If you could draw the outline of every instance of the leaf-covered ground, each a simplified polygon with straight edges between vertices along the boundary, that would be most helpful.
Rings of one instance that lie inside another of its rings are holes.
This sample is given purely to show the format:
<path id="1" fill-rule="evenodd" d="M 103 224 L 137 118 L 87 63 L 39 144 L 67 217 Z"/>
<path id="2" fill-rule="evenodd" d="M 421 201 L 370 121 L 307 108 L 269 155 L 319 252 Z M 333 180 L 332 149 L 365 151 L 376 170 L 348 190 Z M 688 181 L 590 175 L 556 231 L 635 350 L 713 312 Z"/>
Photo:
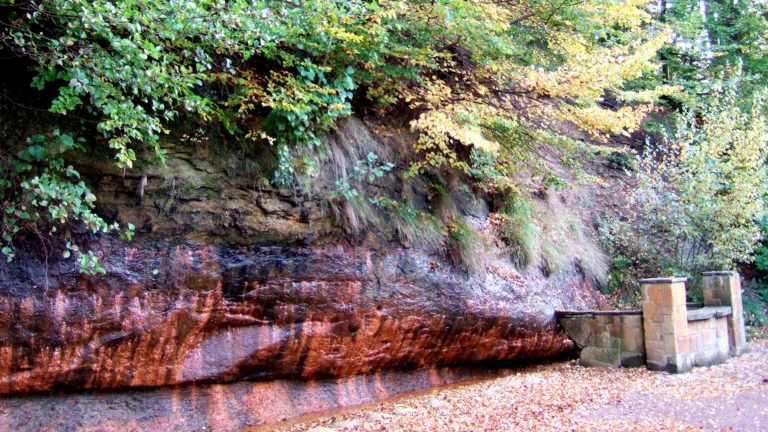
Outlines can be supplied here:
<path id="1" fill-rule="evenodd" d="M 434 390 L 430 393 L 367 406 L 339 414 L 330 414 L 309 422 L 290 425 L 275 430 L 295 432 L 301 431 L 330 432 L 335 430 L 380 431 L 630 431 L 728 430 L 753 431 L 768 430 L 768 339 L 750 342 L 748 351 L 744 355 L 717 366 L 698 368 L 687 374 L 674 375 L 648 371 L 644 368 L 630 369 L 594 369 L 578 367 L 574 362 L 556 363 L 529 367 L 515 371 L 507 377 L 455 387 Z"/>

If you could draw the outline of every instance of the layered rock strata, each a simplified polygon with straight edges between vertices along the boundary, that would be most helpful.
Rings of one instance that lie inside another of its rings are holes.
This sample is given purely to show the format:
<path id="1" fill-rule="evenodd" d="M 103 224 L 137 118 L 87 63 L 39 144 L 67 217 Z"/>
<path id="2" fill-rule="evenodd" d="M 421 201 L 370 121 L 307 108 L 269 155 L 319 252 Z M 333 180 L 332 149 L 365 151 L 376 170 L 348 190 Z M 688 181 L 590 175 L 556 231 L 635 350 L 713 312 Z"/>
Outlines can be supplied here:
<path id="1" fill-rule="evenodd" d="M 412 250 L 384 247 L 379 250 L 355 246 L 294 247 L 237 246 L 228 244 L 206 245 L 140 240 L 127 246 L 104 241 L 99 248 L 108 275 L 94 277 L 79 275 L 67 269 L 13 263 L 0 270 L 0 393 L 38 392 L 59 389 L 99 389 L 331 376 L 347 376 L 377 371 L 498 360 L 539 358 L 565 353 L 573 346 L 557 326 L 554 310 L 590 306 L 591 287 L 579 274 L 548 278 L 533 273 L 516 279 L 490 272 L 470 278 L 442 267 L 431 272 L 430 257 Z"/>
<path id="2" fill-rule="evenodd" d="M 247 428 L 260 432 L 272 431 L 271 426 L 284 420 L 382 400 L 407 392 L 417 391 L 444 385 L 504 376 L 510 373 L 510 369 L 479 367 L 448 366 L 427 368 L 414 371 L 386 371 L 348 377 L 301 380 L 277 380 L 262 382 L 241 382 L 226 384 L 208 384 L 106 392 L 92 391 L 52 395 L 14 396 L 0 399 L 0 429 L 18 432 L 56 431 L 78 430 L 82 432 L 153 431 L 232 430 Z"/>

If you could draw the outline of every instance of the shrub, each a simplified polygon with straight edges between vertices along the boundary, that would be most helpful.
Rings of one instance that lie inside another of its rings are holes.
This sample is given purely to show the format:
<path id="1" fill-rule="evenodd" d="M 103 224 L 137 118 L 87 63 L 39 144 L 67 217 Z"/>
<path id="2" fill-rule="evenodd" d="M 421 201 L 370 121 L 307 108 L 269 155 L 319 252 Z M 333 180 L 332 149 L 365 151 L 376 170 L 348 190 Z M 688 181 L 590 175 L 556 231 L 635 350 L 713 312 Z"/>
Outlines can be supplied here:
<path id="1" fill-rule="evenodd" d="M 700 113 L 690 109 L 680 115 L 674 135 L 659 145 L 648 149 L 641 160 L 637 175 L 637 186 L 629 195 L 624 215 L 626 222 L 609 228 L 626 243 L 616 245 L 617 249 L 636 262 L 640 277 L 674 274 L 697 275 L 702 269 L 731 269 L 736 262 L 751 262 L 753 247 L 760 238 L 759 222 L 766 213 L 765 197 L 768 192 L 765 180 L 768 170 L 765 165 L 768 134 L 765 116 L 761 113 L 762 97 L 758 96 L 752 102 L 737 99 L 737 86 L 727 84 L 713 98 L 713 103 Z"/>
<path id="2" fill-rule="evenodd" d="M 766 303 L 756 296 L 751 295 L 743 296 L 743 312 L 746 325 L 753 326 L 758 326 L 760 327 L 768 325 L 768 315 L 766 315 Z"/>
<path id="3" fill-rule="evenodd" d="M 96 197 L 80 178 L 80 174 L 71 165 L 67 166 L 60 156 L 64 153 L 82 147 L 71 136 L 54 130 L 50 136 L 34 135 L 27 140 L 27 146 L 18 155 L 5 161 L 5 176 L 0 179 L 0 198 L 5 202 L 0 227 L 2 252 L 10 263 L 16 254 L 16 245 L 21 238 L 32 237 L 42 249 L 46 262 L 52 253 L 56 252 L 68 259 L 73 251 L 81 271 L 85 273 L 104 273 L 93 251 L 81 251 L 72 239 L 72 227 L 78 227 L 93 233 L 108 233 L 119 229 L 118 223 L 108 224 L 92 211 Z M 132 236 L 134 227 L 129 223 L 128 228 L 122 235 L 129 240 Z M 58 247 L 51 239 L 66 240 L 65 248 Z"/>

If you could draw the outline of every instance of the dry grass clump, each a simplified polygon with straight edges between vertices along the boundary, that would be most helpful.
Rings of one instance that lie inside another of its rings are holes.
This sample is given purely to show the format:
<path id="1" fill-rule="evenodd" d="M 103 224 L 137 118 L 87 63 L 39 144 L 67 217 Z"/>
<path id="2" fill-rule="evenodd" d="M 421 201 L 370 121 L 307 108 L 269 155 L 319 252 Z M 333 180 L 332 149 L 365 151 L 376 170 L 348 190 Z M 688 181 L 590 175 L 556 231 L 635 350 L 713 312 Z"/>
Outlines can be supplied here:
<path id="1" fill-rule="evenodd" d="M 342 225 L 351 233 L 356 235 L 368 229 L 382 231 L 386 228 L 386 223 L 379 213 L 379 209 L 366 198 L 358 196 L 353 199 L 340 202 L 333 200 L 329 201 L 330 207 L 336 219 L 342 222 Z"/>
<path id="2" fill-rule="evenodd" d="M 574 262 L 580 266 L 586 276 L 593 278 L 601 283 L 605 282 L 609 267 L 609 258 L 601 249 L 581 221 L 580 217 L 571 211 L 557 199 L 552 200 L 535 202 L 537 220 L 541 225 L 541 242 L 539 260 L 537 264 L 546 269 L 549 274 L 557 272 L 567 264 Z"/>
<path id="3" fill-rule="evenodd" d="M 606 279 L 609 266 L 609 258 L 600 248 L 584 226 L 579 216 L 575 214 L 557 199 L 533 200 L 520 196 L 512 198 L 508 198 L 497 213 L 493 215 L 491 222 L 495 227 L 500 238 L 506 243 L 508 250 L 516 264 L 522 268 L 533 266 L 539 267 L 547 274 L 554 274 L 574 263 L 580 266 L 586 276 L 591 277 L 602 283 Z"/>
<path id="4" fill-rule="evenodd" d="M 439 181 L 435 181 L 427 186 L 427 193 L 429 201 L 435 213 L 442 221 L 447 222 L 457 218 L 459 214 L 459 212 L 447 186 Z"/>
<path id="5" fill-rule="evenodd" d="M 443 253 L 445 246 L 445 233 L 443 225 L 439 218 L 427 214 L 416 210 L 404 203 L 394 203 L 390 206 L 393 219 L 393 224 L 398 235 L 399 240 L 404 244 L 409 244 L 421 250 L 431 253 Z"/>
<path id="6" fill-rule="evenodd" d="M 335 132 L 324 137 L 325 149 L 324 153 L 317 155 L 318 165 L 317 171 L 324 184 L 330 185 L 341 179 L 350 183 L 357 189 L 363 188 L 363 184 L 358 180 L 352 179 L 350 175 L 356 167 L 368 160 L 368 155 L 372 153 L 378 156 L 379 160 L 388 161 L 392 158 L 391 150 L 372 135 L 361 120 L 351 117 Z M 369 201 L 369 197 L 362 193 L 361 195 L 340 202 L 336 200 L 329 200 L 329 204 L 335 216 L 350 233 L 358 234 L 368 229 L 383 231 L 388 227 L 380 209 Z M 308 179 L 317 182 L 318 179 Z"/>
<path id="7" fill-rule="evenodd" d="M 491 258 L 488 242 L 471 226 L 463 219 L 448 186 L 439 181 L 434 181 L 427 185 L 427 196 L 431 206 L 438 219 L 444 223 L 445 250 L 448 254 L 448 257 L 456 267 L 468 273 L 480 273 L 484 271 L 486 264 Z"/>
<path id="8" fill-rule="evenodd" d="M 491 223 L 496 226 L 499 236 L 508 246 L 508 251 L 518 267 L 523 268 L 530 266 L 535 262 L 540 254 L 541 232 L 540 228 L 534 223 L 531 201 L 520 197 L 506 199 L 504 204 L 496 214 L 492 215 Z"/>
<path id="9" fill-rule="evenodd" d="M 447 242 L 446 246 L 451 260 L 455 266 L 469 273 L 479 273 L 485 270 L 485 266 L 489 259 L 489 253 L 487 245 L 474 229 L 470 226 L 461 218 L 457 218 L 450 222 L 446 226 L 447 238 Z"/>
<path id="10" fill-rule="evenodd" d="M 324 141 L 328 150 L 321 160 L 322 170 L 334 181 L 338 179 L 347 179 L 356 165 L 365 160 L 370 153 L 376 154 L 381 161 L 392 161 L 391 149 L 386 145 L 378 141 L 370 132 L 362 121 L 351 116 L 338 131 L 331 135 L 325 137 Z"/>

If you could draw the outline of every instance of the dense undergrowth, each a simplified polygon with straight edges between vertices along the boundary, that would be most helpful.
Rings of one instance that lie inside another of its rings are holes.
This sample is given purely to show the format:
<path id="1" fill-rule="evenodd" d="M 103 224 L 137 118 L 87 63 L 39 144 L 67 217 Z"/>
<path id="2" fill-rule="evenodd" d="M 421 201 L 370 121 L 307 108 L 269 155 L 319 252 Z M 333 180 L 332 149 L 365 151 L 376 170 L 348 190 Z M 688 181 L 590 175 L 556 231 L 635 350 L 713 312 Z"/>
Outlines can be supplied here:
<path id="1" fill-rule="evenodd" d="M 69 239 L 88 231 L 133 236 L 133 226 L 103 220 L 93 212 L 94 196 L 67 160 L 68 153 L 106 146 L 123 172 L 165 160 L 162 137 L 183 124 L 210 145 L 236 147 L 255 185 L 311 189 L 318 172 L 332 168 L 337 180 L 335 189 L 322 191 L 335 215 L 353 235 L 391 225 L 400 241 L 449 256 L 456 266 L 470 272 L 481 272 L 492 242 L 452 207 L 451 194 L 462 187 L 491 204 L 490 226 L 518 267 L 536 266 L 551 274 L 576 261 L 584 273 L 604 281 L 606 293 L 631 300 L 638 277 L 667 274 L 696 275 L 701 269 L 726 268 L 752 261 L 752 250 L 764 237 L 757 224 L 765 216 L 765 133 L 764 108 L 766 5 L 728 0 L 661 2 L 642 0 L 564 2 L 545 0 L 425 0 L 161 1 L 3 0 L 0 4 L 4 56 L 31 70 L 3 87 L 5 112 L 25 106 L 18 84 L 40 90 L 39 105 L 62 124 L 81 123 L 70 130 L 40 131 L 28 142 L 6 139 L 0 153 L 0 197 L 3 201 L 1 250 L 9 260 L 28 242 L 53 246 L 45 254 L 75 255 L 86 272 L 101 271 L 92 254 Z M 588 166 L 599 159 L 628 172 L 631 185 L 623 210 L 603 214 L 598 228 L 609 258 L 593 244 L 594 228 L 546 197 L 550 190 L 599 181 Z M 327 143 L 339 123 L 353 115 L 391 119 L 414 138 L 400 154 L 362 142 L 354 152 Z M 419 186 L 429 197 L 429 208 L 417 208 L 405 187 L 402 197 L 373 192 L 367 186 L 386 177 Z M 617 142 L 617 135 L 641 140 L 633 150 Z M 74 136 L 98 137 L 79 150 Z M 141 160 L 151 151 L 155 161 Z"/>

